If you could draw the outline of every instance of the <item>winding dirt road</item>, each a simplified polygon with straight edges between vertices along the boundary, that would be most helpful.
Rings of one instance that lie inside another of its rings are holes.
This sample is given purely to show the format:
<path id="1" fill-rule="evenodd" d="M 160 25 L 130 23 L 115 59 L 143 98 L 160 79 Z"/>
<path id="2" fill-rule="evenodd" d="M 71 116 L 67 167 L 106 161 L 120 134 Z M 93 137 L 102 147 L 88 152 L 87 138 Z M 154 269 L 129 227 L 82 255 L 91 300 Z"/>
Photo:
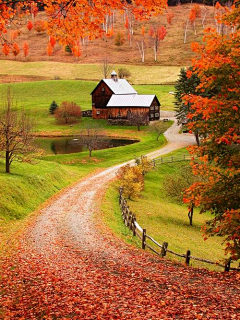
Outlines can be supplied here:
<path id="1" fill-rule="evenodd" d="M 1 285 L 4 289 L 1 302 L 3 319 L 132 319 L 136 320 L 177 319 L 237 319 L 237 302 L 238 292 L 237 274 L 227 274 L 189 268 L 179 264 L 160 259 L 124 243 L 113 235 L 96 217 L 99 211 L 99 205 L 102 195 L 108 184 L 114 176 L 120 166 L 115 166 L 82 181 L 62 194 L 55 200 L 44 208 L 34 223 L 30 225 L 20 242 L 19 247 L 14 256 L 5 259 L 2 263 L 2 276 Z M 174 150 L 194 143 L 194 139 L 189 135 L 179 135 L 176 122 L 165 134 L 169 142 L 165 147 L 148 155 L 151 158 L 162 155 Z"/>

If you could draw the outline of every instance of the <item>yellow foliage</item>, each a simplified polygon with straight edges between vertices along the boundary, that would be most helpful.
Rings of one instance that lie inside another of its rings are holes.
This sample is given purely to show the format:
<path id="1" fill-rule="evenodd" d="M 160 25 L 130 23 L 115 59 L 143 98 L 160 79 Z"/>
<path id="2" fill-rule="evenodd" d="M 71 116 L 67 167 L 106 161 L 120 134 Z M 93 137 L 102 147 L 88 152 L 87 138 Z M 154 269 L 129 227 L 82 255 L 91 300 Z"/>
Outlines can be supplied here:
<path id="1" fill-rule="evenodd" d="M 138 197 L 140 193 L 144 188 L 144 181 L 142 169 L 140 166 L 135 166 L 131 167 L 130 165 L 123 166 L 125 167 L 120 168 L 118 172 L 118 176 L 120 184 L 123 189 L 123 196 L 129 198 L 129 199 Z"/>
<path id="2" fill-rule="evenodd" d="M 147 157 L 142 155 L 140 158 L 136 159 L 136 162 L 139 168 L 141 168 L 142 172 L 143 176 L 144 175 L 149 172 L 153 169 L 153 163 L 147 159 Z"/>

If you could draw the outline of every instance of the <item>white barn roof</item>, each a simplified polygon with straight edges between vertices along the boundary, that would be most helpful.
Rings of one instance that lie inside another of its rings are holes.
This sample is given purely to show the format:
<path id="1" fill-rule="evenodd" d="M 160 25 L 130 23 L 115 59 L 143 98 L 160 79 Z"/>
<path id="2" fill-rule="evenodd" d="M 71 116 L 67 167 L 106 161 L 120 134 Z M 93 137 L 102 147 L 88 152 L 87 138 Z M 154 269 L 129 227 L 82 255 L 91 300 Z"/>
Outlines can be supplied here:
<path id="1" fill-rule="evenodd" d="M 112 95 L 107 105 L 107 107 L 150 107 L 155 97 L 155 95 L 147 95 L 129 94 L 124 95 L 126 94 L 121 95 L 119 94 L 117 95 Z"/>
<path id="2" fill-rule="evenodd" d="M 137 94 L 137 91 L 129 84 L 127 80 L 123 79 L 119 79 L 116 81 L 112 79 L 103 79 L 103 80 L 107 85 L 113 92 L 115 94 L 127 94 Z"/>

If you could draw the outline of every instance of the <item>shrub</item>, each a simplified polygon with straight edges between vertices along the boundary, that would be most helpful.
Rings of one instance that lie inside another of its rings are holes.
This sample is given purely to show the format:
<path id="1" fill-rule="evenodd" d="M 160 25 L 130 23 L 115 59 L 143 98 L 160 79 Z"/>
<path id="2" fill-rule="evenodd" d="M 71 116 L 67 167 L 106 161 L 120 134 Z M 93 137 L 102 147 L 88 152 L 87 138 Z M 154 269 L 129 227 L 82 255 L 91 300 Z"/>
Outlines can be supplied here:
<path id="1" fill-rule="evenodd" d="M 56 110 L 58 107 L 57 103 L 54 101 L 53 101 L 50 106 L 49 108 L 49 112 L 50 114 L 54 114 Z"/>
<path id="2" fill-rule="evenodd" d="M 39 20 L 35 22 L 34 25 L 34 29 L 39 33 L 44 32 L 46 30 L 46 26 L 44 22 L 45 21 Z"/>
<path id="3" fill-rule="evenodd" d="M 119 169 L 118 173 L 117 175 L 119 179 L 120 185 L 123 189 L 123 196 L 128 198 L 130 199 L 138 197 L 140 193 L 144 188 L 144 179 L 142 169 L 140 166 L 135 166 L 131 167 L 130 165 L 126 165 Z"/>
<path id="4" fill-rule="evenodd" d="M 148 160 L 147 156 L 143 156 L 143 154 L 141 157 L 136 159 L 135 161 L 139 168 L 141 168 L 143 176 L 147 173 L 151 171 L 153 168 L 154 167 L 152 161 Z"/>
<path id="5" fill-rule="evenodd" d="M 165 179 L 163 185 L 166 195 L 178 202 L 181 203 L 183 202 L 183 196 L 184 190 L 188 188 L 194 183 L 198 181 L 203 181 L 203 178 L 198 176 L 198 177 L 193 175 L 190 165 L 182 165 L 179 170 L 177 174 L 168 174 Z"/>
<path id="6" fill-rule="evenodd" d="M 118 75 L 120 79 L 129 78 L 131 76 L 131 72 L 127 69 L 125 68 L 121 68 L 119 69 L 118 70 Z"/>
<path id="7" fill-rule="evenodd" d="M 65 48 L 65 52 L 71 54 L 72 54 L 72 47 L 70 45 L 66 45 Z"/>
<path id="8" fill-rule="evenodd" d="M 81 117 L 81 109 L 77 104 L 73 102 L 68 102 L 66 101 L 61 103 L 60 107 L 57 108 L 54 114 L 59 124 L 60 123 L 65 123 L 65 124 L 69 123 L 73 123 L 78 121 Z"/>
<path id="9" fill-rule="evenodd" d="M 114 42 L 116 46 L 120 46 L 123 45 L 124 41 L 124 35 L 122 33 L 118 32 L 115 38 L 115 42 Z"/>

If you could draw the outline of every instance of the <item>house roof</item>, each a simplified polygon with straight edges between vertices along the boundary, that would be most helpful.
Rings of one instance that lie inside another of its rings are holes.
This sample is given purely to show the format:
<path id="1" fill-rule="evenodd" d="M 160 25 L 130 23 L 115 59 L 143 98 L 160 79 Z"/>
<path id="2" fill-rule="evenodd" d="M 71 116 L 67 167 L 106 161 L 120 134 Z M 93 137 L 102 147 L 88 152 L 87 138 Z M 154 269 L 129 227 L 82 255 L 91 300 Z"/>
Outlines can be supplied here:
<path id="1" fill-rule="evenodd" d="M 127 80 L 123 79 L 119 79 L 116 81 L 112 79 L 103 79 L 102 81 L 108 86 L 113 93 L 114 94 L 136 94 L 137 92 L 128 82 Z M 94 92 L 96 88 L 92 91 Z"/>
<path id="2" fill-rule="evenodd" d="M 115 94 L 136 94 L 137 92 L 129 83 L 127 80 L 123 79 L 119 79 L 116 81 L 112 79 L 103 79 L 103 80 L 107 85 L 113 92 Z"/>
<path id="3" fill-rule="evenodd" d="M 107 105 L 107 107 L 150 107 L 153 101 L 156 96 L 154 95 L 146 95 L 130 94 L 124 95 L 126 94 L 120 95 L 113 94 L 110 99 Z"/>

